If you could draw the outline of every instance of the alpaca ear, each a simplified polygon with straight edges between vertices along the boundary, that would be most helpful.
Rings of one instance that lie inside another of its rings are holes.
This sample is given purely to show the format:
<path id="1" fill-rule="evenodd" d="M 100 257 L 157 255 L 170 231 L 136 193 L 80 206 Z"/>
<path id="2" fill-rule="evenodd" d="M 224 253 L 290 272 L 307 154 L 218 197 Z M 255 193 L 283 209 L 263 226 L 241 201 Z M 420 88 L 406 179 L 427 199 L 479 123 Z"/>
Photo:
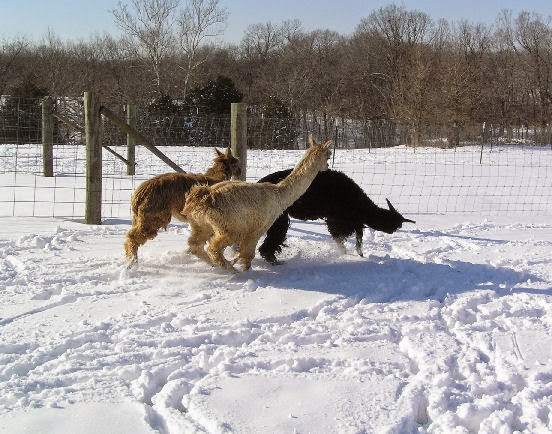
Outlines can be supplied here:
<path id="1" fill-rule="evenodd" d="M 225 155 L 217 149 L 219 148 L 214 147 L 216 148 L 213 148 L 215 152 L 215 155 L 218 157 Z"/>
<path id="2" fill-rule="evenodd" d="M 408 219 L 404 218 L 392 205 L 388 199 L 386 198 L 389 210 L 394 213 L 401 218 L 402 222 L 415 223 L 416 223 L 415 221 Z"/>
<path id="3" fill-rule="evenodd" d="M 309 133 L 308 136 L 308 140 L 309 146 L 314 146 L 315 143 L 314 140 L 312 133 Z"/>
<path id="4" fill-rule="evenodd" d="M 331 140 L 329 140 L 322 145 L 324 149 L 328 149 L 333 145 L 333 141 Z"/>
<path id="5" fill-rule="evenodd" d="M 225 156 L 227 157 L 225 158 L 228 158 L 232 156 L 231 147 L 227 147 Z"/>

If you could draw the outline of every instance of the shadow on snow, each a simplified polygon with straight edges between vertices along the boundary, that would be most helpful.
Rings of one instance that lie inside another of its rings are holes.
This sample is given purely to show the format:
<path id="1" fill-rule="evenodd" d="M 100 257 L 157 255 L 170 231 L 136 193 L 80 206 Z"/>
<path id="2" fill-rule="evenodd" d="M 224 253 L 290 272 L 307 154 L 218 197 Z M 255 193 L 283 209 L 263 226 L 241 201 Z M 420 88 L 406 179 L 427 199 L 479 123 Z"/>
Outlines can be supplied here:
<path id="1" fill-rule="evenodd" d="M 493 290 L 499 295 L 506 295 L 516 292 L 538 293 L 552 295 L 552 288 L 538 290 L 530 287 L 529 281 L 536 282 L 542 281 L 537 276 L 509 269 L 455 260 L 444 263 L 424 263 L 410 259 L 371 256 L 367 259 L 357 259 L 347 262 L 315 263 L 296 263 L 292 260 L 281 265 L 270 269 L 258 269 L 237 275 L 231 280 L 254 280 L 258 286 L 270 286 L 278 288 L 293 290 L 315 291 L 352 297 L 359 297 L 370 302 L 384 302 L 406 300 L 419 300 L 434 299 L 442 302 L 448 294 L 456 294 L 478 290 Z"/>

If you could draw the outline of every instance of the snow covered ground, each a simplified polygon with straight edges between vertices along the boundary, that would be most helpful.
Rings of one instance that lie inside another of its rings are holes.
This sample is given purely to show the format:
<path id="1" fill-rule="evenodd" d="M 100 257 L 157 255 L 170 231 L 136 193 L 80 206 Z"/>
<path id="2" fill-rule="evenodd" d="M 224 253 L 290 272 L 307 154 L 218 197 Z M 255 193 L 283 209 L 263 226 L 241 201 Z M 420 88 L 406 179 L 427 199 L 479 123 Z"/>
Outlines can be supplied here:
<path id="1" fill-rule="evenodd" d="M 0 433 L 277 433 L 512 433 L 552 433 L 552 208 L 542 215 L 404 214 L 418 222 L 389 235 L 365 230 L 364 258 L 356 256 L 351 238 L 345 255 L 337 249 L 322 222 L 292 222 L 281 266 L 270 266 L 257 256 L 250 271 L 231 276 L 185 254 L 188 226 L 175 223 L 139 251 L 140 265 L 131 271 L 124 268 L 122 247 L 130 216 L 106 220 L 102 226 L 86 226 L 72 219 L 0 216 Z"/>

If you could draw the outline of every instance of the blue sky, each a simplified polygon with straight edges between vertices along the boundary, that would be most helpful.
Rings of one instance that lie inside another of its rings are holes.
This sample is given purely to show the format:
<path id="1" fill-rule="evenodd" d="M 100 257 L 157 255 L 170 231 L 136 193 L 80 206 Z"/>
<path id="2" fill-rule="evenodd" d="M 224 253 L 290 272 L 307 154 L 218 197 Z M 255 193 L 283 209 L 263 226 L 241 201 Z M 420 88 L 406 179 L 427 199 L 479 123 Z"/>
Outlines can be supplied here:
<path id="1" fill-rule="evenodd" d="M 114 36 L 119 35 L 119 31 L 115 25 L 110 11 L 116 7 L 118 0 L 0 0 L 0 38 L 12 39 L 18 36 L 25 36 L 36 41 L 40 40 L 50 28 L 62 40 L 89 39 L 91 35 L 108 33 Z M 352 33 L 362 18 L 368 16 L 372 10 L 385 6 L 394 2 L 381 0 L 221 0 L 221 4 L 229 10 L 230 15 L 224 39 L 229 42 L 240 42 L 247 25 L 268 22 L 278 23 L 287 19 L 300 19 L 305 30 L 324 29 L 334 30 L 344 35 Z M 463 19 L 473 22 L 493 23 L 501 9 L 510 9 L 516 14 L 523 9 L 547 16 L 552 15 L 552 0 L 458 0 L 454 1 L 436 0 L 403 0 L 394 3 L 404 6 L 408 9 L 416 9 L 427 13 L 434 19 L 445 18 L 449 21 Z"/>

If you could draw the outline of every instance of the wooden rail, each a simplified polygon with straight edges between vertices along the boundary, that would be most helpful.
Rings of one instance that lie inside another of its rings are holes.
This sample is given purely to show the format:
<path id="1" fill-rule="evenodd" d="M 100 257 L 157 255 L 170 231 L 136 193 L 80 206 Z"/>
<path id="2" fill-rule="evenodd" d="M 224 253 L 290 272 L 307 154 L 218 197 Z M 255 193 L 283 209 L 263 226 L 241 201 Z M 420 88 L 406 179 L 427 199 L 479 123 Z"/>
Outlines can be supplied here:
<path id="1" fill-rule="evenodd" d="M 110 120 L 115 125 L 124 132 L 132 136 L 137 144 L 139 144 L 143 146 L 159 158 L 177 172 L 184 173 L 184 170 L 166 156 L 153 145 L 148 139 L 135 129 L 120 119 L 110 110 L 103 105 L 100 109 L 100 113 Z"/>

